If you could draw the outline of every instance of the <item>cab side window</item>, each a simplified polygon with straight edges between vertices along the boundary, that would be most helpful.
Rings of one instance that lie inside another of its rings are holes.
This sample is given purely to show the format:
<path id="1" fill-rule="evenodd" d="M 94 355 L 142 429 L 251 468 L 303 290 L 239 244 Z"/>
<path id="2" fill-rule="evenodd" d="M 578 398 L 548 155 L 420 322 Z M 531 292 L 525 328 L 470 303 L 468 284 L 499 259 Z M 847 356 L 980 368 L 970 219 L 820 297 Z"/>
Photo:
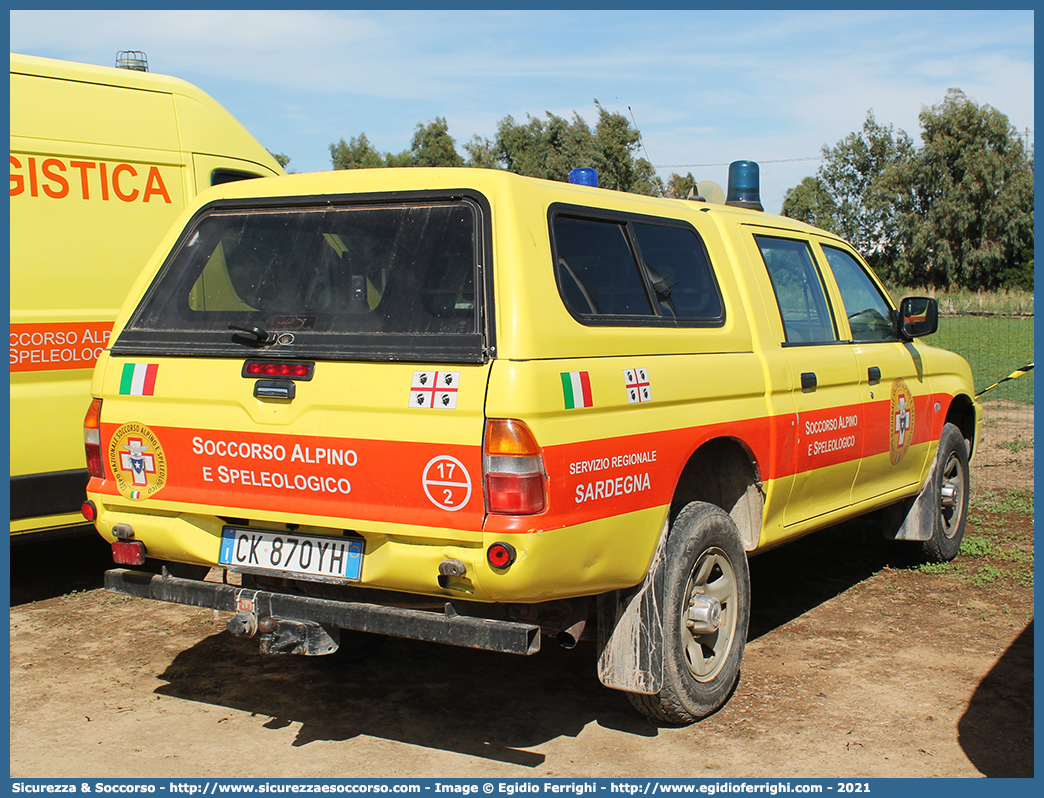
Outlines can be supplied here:
<path id="1" fill-rule="evenodd" d="M 896 340 L 894 311 L 887 300 L 859 263 L 848 253 L 836 247 L 823 246 L 823 251 L 839 289 L 851 330 L 852 341 L 865 341 Z"/>
<path id="2" fill-rule="evenodd" d="M 804 241 L 764 236 L 754 236 L 769 274 L 781 315 L 787 343 L 812 343 L 837 341 L 837 336 L 821 276 L 814 263 L 809 244 Z"/>

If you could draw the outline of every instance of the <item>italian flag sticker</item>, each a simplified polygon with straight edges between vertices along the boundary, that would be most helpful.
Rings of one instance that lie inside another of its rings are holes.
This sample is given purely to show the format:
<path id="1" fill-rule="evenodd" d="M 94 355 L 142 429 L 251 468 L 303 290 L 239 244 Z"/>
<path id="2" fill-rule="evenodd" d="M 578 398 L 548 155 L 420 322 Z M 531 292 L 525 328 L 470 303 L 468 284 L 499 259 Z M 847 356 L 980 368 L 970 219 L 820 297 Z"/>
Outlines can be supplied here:
<path id="1" fill-rule="evenodd" d="M 588 371 L 578 372 L 561 373 L 565 404 L 565 409 L 585 408 L 593 406 L 591 388 Z"/>
<path id="2" fill-rule="evenodd" d="M 123 395 L 148 396 L 154 395 L 155 382 L 159 364 L 136 364 L 126 363 L 123 368 L 119 393 Z"/>

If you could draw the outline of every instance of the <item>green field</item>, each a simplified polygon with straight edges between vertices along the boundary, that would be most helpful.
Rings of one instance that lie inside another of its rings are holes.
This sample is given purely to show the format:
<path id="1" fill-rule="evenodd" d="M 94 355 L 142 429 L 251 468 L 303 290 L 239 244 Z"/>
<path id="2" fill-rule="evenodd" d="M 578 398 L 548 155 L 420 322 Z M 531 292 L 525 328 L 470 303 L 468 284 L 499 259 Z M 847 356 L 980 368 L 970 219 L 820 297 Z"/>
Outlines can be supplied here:
<path id="1" fill-rule="evenodd" d="M 972 368 L 977 392 L 981 391 L 1034 360 L 1034 317 L 996 317 L 946 316 L 940 315 L 938 332 L 926 339 L 926 343 L 959 353 L 968 360 Z M 1034 404 L 1033 378 L 1035 372 L 1031 371 L 1023 377 L 1003 383 L 982 396 L 981 400 L 1007 400 L 1022 404 Z"/>

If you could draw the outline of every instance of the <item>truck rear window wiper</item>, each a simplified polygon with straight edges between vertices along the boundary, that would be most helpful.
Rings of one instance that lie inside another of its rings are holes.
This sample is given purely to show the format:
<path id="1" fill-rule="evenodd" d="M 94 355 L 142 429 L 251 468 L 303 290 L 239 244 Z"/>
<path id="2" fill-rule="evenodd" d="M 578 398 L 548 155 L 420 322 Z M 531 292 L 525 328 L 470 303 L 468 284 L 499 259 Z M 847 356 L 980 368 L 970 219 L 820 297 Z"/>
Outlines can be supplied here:
<path id="1" fill-rule="evenodd" d="M 228 328 L 235 331 L 244 333 L 253 336 L 254 340 L 238 335 L 233 335 L 233 341 L 252 347 L 259 347 L 269 345 L 275 342 L 276 338 L 266 331 L 256 326 L 240 326 L 230 321 Z"/>

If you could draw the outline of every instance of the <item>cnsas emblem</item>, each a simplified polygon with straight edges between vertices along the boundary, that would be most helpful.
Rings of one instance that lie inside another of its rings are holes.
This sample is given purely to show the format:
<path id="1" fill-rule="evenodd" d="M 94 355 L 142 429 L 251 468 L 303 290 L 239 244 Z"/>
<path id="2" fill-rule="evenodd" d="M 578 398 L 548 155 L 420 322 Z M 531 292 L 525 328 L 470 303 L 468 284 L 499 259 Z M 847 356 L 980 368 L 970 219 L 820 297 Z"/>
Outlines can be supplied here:
<path id="1" fill-rule="evenodd" d="M 889 447 L 891 463 L 895 465 L 901 461 L 912 444 L 915 420 L 914 396 L 903 379 L 895 379 L 892 384 L 890 407 L 891 417 L 889 443 Z"/>
<path id="2" fill-rule="evenodd" d="M 150 498 L 164 487 L 167 477 L 167 466 L 163 449 L 157 436 L 145 425 L 135 422 L 130 422 L 118 428 L 110 440 L 108 447 L 108 462 L 119 492 L 125 499 L 142 500 Z"/>

